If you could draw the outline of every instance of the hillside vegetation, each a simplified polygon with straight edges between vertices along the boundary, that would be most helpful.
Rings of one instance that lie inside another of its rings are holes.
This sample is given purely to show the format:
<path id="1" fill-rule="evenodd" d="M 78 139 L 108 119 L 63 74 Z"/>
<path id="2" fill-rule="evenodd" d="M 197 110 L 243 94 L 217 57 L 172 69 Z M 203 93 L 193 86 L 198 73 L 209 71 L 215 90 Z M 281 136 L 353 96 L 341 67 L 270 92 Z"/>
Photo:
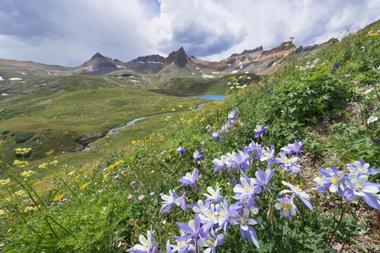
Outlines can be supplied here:
<path id="1" fill-rule="evenodd" d="M 2 180 L 1 212 L 0 237 L 5 252 L 124 252 L 143 240 L 139 235 L 151 229 L 154 233 L 155 240 L 140 246 L 150 247 L 149 252 L 156 252 L 156 242 L 162 252 L 173 252 L 181 246 L 191 252 L 191 247 L 226 252 L 332 252 L 343 250 L 350 252 L 378 252 L 380 243 L 379 210 L 379 176 L 374 169 L 361 169 L 365 180 L 369 176 L 371 195 L 360 194 L 367 184 L 363 181 L 355 181 L 353 192 L 329 188 L 331 184 L 349 189 L 351 181 L 347 178 L 331 181 L 323 193 L 317 192 L 314 177 L 327 177 L 319 173 L 319 169 L 335 166 L 345 174 L 352 173 L 353 165 L 345 165 L 363 159 L 372 168 L 380 168 L 380 124 L 378 120 L 380 103 L 380 21 L 360 31 L 301 58 L 289 58 L 287 63 L 274 74 L 235 91 L 223 102 L 210 104 L 197 111 L 173 115 L 164 129 L 142 139 L 120 157 L 110 156 L 90 169 L 91 173 L 59 173 L 61 168 L 57 163 L 54 189 L 42 196 L 32 190 L 33 172 L 22 176 L 8 168 L 10 181 Z M 174 189 L 178 195 L 169 212 L 162 212 L 162 194 L 169 194 Z M 193 184 L 181 186 L 180 178 L 193 171 L 196 167 L 201 177 L 194 176 Z M 231 213 L 231 220 L 219 227 L 222 209 Z M 235 158 L 235 167 L 224 163 L 234 155 L 228 153 L 242 150 L 241 157 Z M 257 180 L 259 168 L 266 171 L 267 181 L 259 185 Z M 181 224 L 193 220 L 196 226 L 200 218 L 203 231 Z M 226 202 L 216 199 L 209 187 L 219 189 Z M 206 211 L 198 200 L 206 200 L 205 193 L 209 193 Z M 288 188 L 289 184 L 294 185 L 290 193 L 280 191 Z M 296 147 L 295 140 L 303 143 L 302 150 Z M 176 151 L 181 146 L 187 151 L 180 154 Z M 203 155 L 192 157 L 199 149 Z M 239 187 L 248 194 L 238 194 Z M 166 250 L 167 239 L 171 245 Z M 192 209 L 196 205 L 202 210 Z M 268 171 L 274 175 L 270 179 Z M 326 169 L 330 174 L 334 170 Z M 183 236 L 176 239 L 172 236 Z M 227 205 L 231 208 L 223 209 Z"/>

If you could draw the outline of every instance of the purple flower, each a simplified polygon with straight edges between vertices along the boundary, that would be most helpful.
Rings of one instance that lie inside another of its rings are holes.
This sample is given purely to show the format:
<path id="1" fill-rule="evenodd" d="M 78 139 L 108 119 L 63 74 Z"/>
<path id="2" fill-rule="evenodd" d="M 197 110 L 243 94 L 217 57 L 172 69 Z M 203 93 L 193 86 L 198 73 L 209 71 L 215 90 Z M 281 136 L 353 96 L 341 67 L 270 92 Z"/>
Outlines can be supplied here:
<path id="1" fill-rule="evenodd" d="M 266 129 L 267 128 L 261 125 L 257 125 L 255 129 L 254 130 L 256 139 L 257 138 L 261 138 L 265 135 Z"/>
<path id="2" fill-rule="evenodd" d="M 313 210 L 313 207 L 310 201 L 310 196 L 303 190 L 298 187 L 291 184 L 287 182 L 283 181 L 282 180 L 282 184 L 289 187 L 291 189 L 289 190 L 283 190 L 278 194 L 281 195 L 288 193 L 291 193 L 301 199 L 301 200 L 309 209 Z"/>
<path id="3" fill-rule="evenodd" d="M 345 180 L 345 177 L 343 173 L 336 168 L 338 167 L 332 166 L 334 167 L 324 169 L 320 169 L 320 173 L 322 174 L 322 177 L 318 177 L 313 180 L 317 183 L 317 189 L 320 193 L 321 192 L 327 189 L 332 193 L 339 191 L 340 194 L 343 194 L 344 190 L 344 186 L 343 184 Z"/>
<path id="4" fill-rule="evenodd" d="M 295 141 L 295 142 L 286 146 L 282 148 L 281 149 L 282 153 L 286 155 L 295 154 L 300 156 L 303 155 L 303 148 L 302 150 L 303 143 L 298 141 Z"/>
<path id="5" fill-rule="evenodd" d="M 240 225 L 240 232 L 242 237 L 251 240 L 256 247 L 259 248 L 259 243 L 256 232 L 253 226 L 257 224 L 256 220 L 250 217 L 250 210 L 246 209 L 242 209 L 244 210 L 240 213 L 236 213 L 237 215 L 232 218 L 232 224 L 235 225 Z"/>
<path id="6" fill-rule="evenodd" d="M 228 123 L 232 125 L 234 125 L 239 122 L 239 111 L 237 110 L 233 110 L 235 111 L 231 111 L 228 115 Z"/>
<path id="7" fill-rule="evenodd" d="M 275 208 L 280 211 L 280 215 L 289 219 L 290 220 L 297 214 L 298 210 L 293 201 L 293 197 L 290 198 L 284 197 L 283 198 L 279 198 L 277 203 L 275 204 Z"/>
<path id="8" fill-rule="evenodd" d="M 250 167 L 250 165 L 251 157 L 247 154 L 239 150 L 240 151 L 234 152 L 229 156 L 229 160 L 227 163 L 231 165 L 231 167 L 232 167 L 237 170 L 237 169 L 241 169 L 245 171 Z"/>
<path id="9" fill-rule="evenodd" d="M 203 158 L 203 154 L 201 150 L 197 150 L 193 153 L 193 157 L 195 161 L 197 161 Z"/>
<path id="10" fill-rule="evenodd" d="M 339 69 L 340 65 L 339 63 L 335 63 L 332 68 L 332 72 L 334 73 Z"/>
<path id="11" fill-rule="evenodd" d="M 374 145 L 380 145 L 380 137 L 378 137 L 374 139 L 373 142 Z"/>
<path id="12" fill-rule="evenodd" d="M 178 252 L 180 253 L 195 252 L 193 243 L 192 245 L 192 240 L 189 238 L 184 237 L 182 236 L 178 236 L 180 237 L 175 237 L 175 243 L 177 244 L 171 245 L 169 240 L 168 242 L 167 240 L 166 247 L 166 253 Z"/>
<path id="13" fill-rule="evenodd" d="M 362 175 L 363 174 L 374 175 L 380 172 L 374 168 L 370 168 L 370 165 L 363 160 L 359 160 L 352 163 L 346 164 L 347 169 L 351 172 L 349 173 L 354 173 Z"/>
<path id="14" fill-rule="evenodd" d="M 170 211 L 174 204 L 180 207 L 184 210 L 186 210 L 186 193 L 184 193 L 180 198 L 175 191 L 171 190 L 170 190 L 168 195 L 163 194 L 162 193 L 161 198 L 163 201 L 161 209 L 161 212 L 166 213 Z"/>
<path id="15" fill-rule="evenodd" d="M 265 189 L 266 189 L 268 184 L 272 177 L 274 173 L 274 170 L 270 169 L 266 169 L 265 171 L 258 168 L 258 169 L 255 173 L 256 184 L 259 186 L 264 188 Z"/>
<path id="16" fill-rule="evenodd" d="M 219 202 L 225 199 L 223 197 L 220 193 L 220 187 L 217 185 L 215 189 L 209 186 L 208 188 L 207 186 L 207 193 L 202 194 L 207 197 L 207 198 L 205 202 L 208 203 L 215 202 Z"/>
<path id="17" fill-rule="evenodd" d="M 299 158 L 295 156 L 289 157 L 286 155 L 282 153 L 280 153 L 280 157 L 276 159 L 278 160 L 277 161 L 280 165 L 285 171 L 289 171 L 292 173 L 296 173 L 300 171 L 300 167 L 297 163 L 298 159 Z"/>
<path id="18" fill-rule="evenodd" d="M 380 210 L 380 197 L 378 193 L 379 193 L 380 189 L 380 184 L 379 184 L 368 182 L 368 175 L 353 174 L 349 174 L 347 182 L 346 180 L 346 184 L 349 190 L 349 194 L 352 196 L 348 198 L 352 200 L 356 197 L 360 197 L 370 206 L 376 209 Z"/>
<path id="19" fill-rule="evenodd" d="M 196 214 L 194 219 L 189 221 L 187 224 L 185 223 L 178 222 L 177 224 L 179 227 L 180 231 L 181 231 L 185 234 L 183 238 L 190 238 L 194 240 L 196 242 L 199 238 L 199 237 L 203 235 L 201 229 L 201 221 L 198 215 L 199 214 Z"/>
<path id="20" fill-rule="evenodd" d="M 186 149 L 184 147 L 180 146 L 181 147 L 178 147 L 176 151 L 182 156 L 185 155 L 186 151 Z"/>
<path id="21" fill-rule="evenodd" d="M 201 238 L 199 242 L 199 244 L 203 249 L 204 247 L 204 253 L 216 253 L 216 249 L 224 243 L 224 235 L 222 234 L 216 235 L 218 236 L 214 236 L 210 234 L 208 234 L 205 238 Z"/>
<path id="22" fill-rule="evenodd" d="M 194 188 L 196 187 L 196 182 L 199 178 L 199 172 L 197 168 L 196 167 L 192 173 L 186 173 L 185 176 L 180 179 L 181 185 L 184 186 L 190 186 Z"/>
<path id="23" fill-rule="evenodd" d="M 211 137 L 214 141 L 219 142 L 221 141 L 221 132 L 217 131 L 218 132 L 213 132 L 212 135 L 212 137 Z"/>
<path id="24" fill-rule="evenodd" d="M 260 187 L 256 185 L 256 180 L 253 178 L 249 178 L 243 175 L 240 179 L 240 184 L 235 185 L 234 189 L 233 190 L 235 194 L 233 197 L 234 199 L 238 200 L 247 205 L 247 208 L 254 206 L 255 202 L 254 198 L 255 194 L 259 194 L 261 192 L 261 188 Z"/>
<path id="25" fill-rule="evenodd" d="M 212 161 L 214 166 L 213 165 L 214 173 L 216 173 L 225 169 L 226 167 L 226 159 L 227 157 L 223 155 L 220 159 L 216 158 Z"/>
<path id="26" fill-rule="evenodd" d="M 223 202 L 216 206 L 217 215 L 218 223 L 219 226 L 217 230 L 223 229 L 226 234 L 227 228 L 228 226 L 231 221 L 230 218 L 231 220 L 230 209 L 233 213 L 235 211 L 235 207 L 233 205 L 229 206 L 228 205 L 226 200 L 223 201 Z"/>
<path id="27" fill-rule="evenodd" d="M 154 233 L 152 229 L 149 231 L 147 231 L 147 237 L 146 237 L 142 235 L 139 236 L 139 240 L 140 244 L 137 244 L 132 247 L 133 248 L 128 249 L 128 252 L 137 253 L 158 253 L 158 247 L 154 239 Z"/>
<path id="28" fill-rule="evenodd" d="M 272 147 L 268 147 L 262 148 L 263 149 L 257 151 L 257 156 L 260 161 L 266 161 L 267 163 L 269 168 L 272 168 L 273 164 L 276 163 L 275 152 L 274 146 L 270 146 Z"/>

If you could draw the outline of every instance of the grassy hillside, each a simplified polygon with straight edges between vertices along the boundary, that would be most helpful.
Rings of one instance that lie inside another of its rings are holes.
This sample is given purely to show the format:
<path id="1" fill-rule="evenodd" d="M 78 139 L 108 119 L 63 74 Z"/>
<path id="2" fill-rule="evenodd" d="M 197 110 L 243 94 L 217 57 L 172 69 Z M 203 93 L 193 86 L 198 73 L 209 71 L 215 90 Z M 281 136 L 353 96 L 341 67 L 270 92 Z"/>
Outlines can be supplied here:
<path id="1" fill-rule="evenodd" d="M 211 104 L 196 112 L 185 112 L 167 119 L 169 123 L 164 129 L 142 139 L 120 157 L 107 157 L 88 174 L 71 173 L 55 175 L 55 189 L 40 199 L 28 186 L 33 177 L 28 177 L 23 180 L 11 174 L 11 183 L 3 182 L 2 205 L 3 215 L 8 218 L 0 222 L 0 236 L 5 252 L 123 252 L 138 242 L 138 235 L 151 228 L 155 231 L 155 239 L 164 252 L 166 239 L 174 243 L 172 236 L 180 234 L 176 222 L 186 222 L 196 217 L 191 209 L 185 212 L 176 206 L 168 213 L 160 212 L 162 201 L 159 194 L 175 189 L 180 197 L 186 191 L 187 204 L 192 204 L 204 199 L 208 186 L 221 188 L 221 193 L 231 205 L 234 201 L 233 185 L 239 183 L 239 174 L 219 174 L 213 172 L 213 159 L 232 151 L 240 150 L 254 140 L 263 145 L 276 147 L 276 158 L 281 147 L 296 140 L 303 141 L 304 155 L 299 159 L 300 172 L 295 174 L 283 170 L 281 163 L 273 165 L 275 173 L 268 187 L 269 191 L 263 189 L 256 201 L 258 212 L 247 213 L 259 223 L 253 225 L 257 233 L 259 249 L 250 241 L 241 237 L 240 228 L 246 231 L 243 224 L 247 219 L 239 219 L 238 225 L 231 225 L 221 247 L 221 252 L 332 252 L 343 249 L 349 252 L 379 252 L 379 213 L 358 197 L 352 202 L 338 194 L 317 193 L 312 179 L 319 175 L 319 169 L 334 166 L 347 173 L 345 164 L 363 159 L 376 169 L 380 167 L 380 150 L 379 146 L 380 126 L 375 117 L 379 117 L 380 39 L 378 32 L 380 26 L 379 21 L 357 33 L 346 37 L 341 42 L 330 45 L 311 55 L 292 60 L 273 75 L 236 92 L 222 103 Z M 276 209 L 277 193 L 286 187 L 282 184 L 283 180 L 302 188 L 310 195 L 314 210 L 309 210 L 297 196 L 294 200 L 299 212 L 289 221 Z M 239 110 L 239 119 L 235 119 L 219 143 L 211 139 L 211 133 L 221 128 L 227 120 L 227 113 L 233 110 Z M 201 175 L 196 188 L 180 187 L 179 179 L 187 173 L 193 171 L 196 166 Z M 252 179 L 259 168 L 266 169 L 268 165 L 264 160 L 253 160 L 246 174 Z M 265 125 L 267 130 L 263 138 L 257 138 L 254 130 L 257 125 Z M 204 157 L 197 163 L 191 155 L 197 149 L 202 150 Z M 175 150 L 180 146 L 186 147 L 187 153 L 181 157 Z M 368 177 L 374 183 L 380 183 L 379 173 Z M 31 194 L 19 192 L 20 186 L 15 179 Z"/>

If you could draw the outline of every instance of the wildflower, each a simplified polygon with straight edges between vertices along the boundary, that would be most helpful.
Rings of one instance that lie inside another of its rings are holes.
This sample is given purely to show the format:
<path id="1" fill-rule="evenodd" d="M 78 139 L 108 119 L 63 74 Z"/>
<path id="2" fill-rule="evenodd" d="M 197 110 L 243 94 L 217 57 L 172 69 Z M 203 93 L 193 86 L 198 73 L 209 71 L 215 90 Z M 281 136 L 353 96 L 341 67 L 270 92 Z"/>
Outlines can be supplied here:
<path id="1" fill-rule="evenodd" d="M 370 116 L 367 120 L 367 123 L 368 125 L 377 121 L 378 121 L 378 117 L 374 116 Z"/>
<path id="2" fill-rule="evenodd" d="M 256 180 L 253 178 L 249 178 L 245 176 L 241 176 L 243 177 L 240 177 L 240 184 L 235 185 L 234 189 L 233 190 L 235 194 L 233 197 L 235 199 L 241 201 L 246 204 L 247 204 L 248 207 L 252 207 L 255 202 L 254 197 L 255 194 L 259 194 L 261 192 L 261 188 L 260 187 L 256 185 Z"/>
<path id="3" fill-rule="evenodd" d="M 155 192 L 150 192 L 149 194 L 150 196 L 154 196 L 155 194 Z"/>
<path id="4" fill-rule="evenodd" d="M 280 211 L 280 215 L 289 219 L 290 220 L 297 214 L 298 210 L 293 201 L 293 197 L 289 198 L 285 197 L 283 198 L 279 198 L 277 203 L 275 204 L 275 208 Z"/>
<path id="5" fill-rule="evenodd" d="M 224 242 L 224 235 L 222 234 L 216 235 L 218 236 L 213 236 L 209 234 L 205 238 L 201 238 L 200 241 L 199 245 L 203 248 L 205 248 L 203 252 L 208 253 L 215 253 L 217 248 L 217 247 L 221 246 Z"/>
<path id="6" fill-rule="evenodd" d="M 221 141 L 221 134 L 218 130 L 217 132 L 213 132 L 211 137 L 214 141 L 219 142 Z"/>
<path id="7" fill-rule="evenodd" d="M 228 163 L 235 169 L 239 169 L 246 170 L 250 167 L 250 163 L 251 157 L 247 154 L 239 150 L 240 151 L 234 152 L 230 155 Z"/>
<path id="8" fill-rule="evenodd" d="M 139 243 L 141 244 L 137 244 L 128 250 L 127 252 L 138 253 L 158 253 L 158 247 L 155 241 L 154 237 L 154 233 L 152 229 L 148 231 L 147 232 L 147 237 L 146 237 L 142 235 L 139 236 Z"/>
<path id="9" fill-rule="evenodd" d="M 297 163 L 298 159 L 299 158 L 295 156 L 289 157 L 282 153 L 280 153 L 280 158 L 277 159 L 277 160 L 280 165 L 285 171 L 289 171 L 293 173 L 296 173 L 300 171 L 300 167 Z"/>
<path id="10" fill-rule="evenodd" d="M 20 191 L 16 191 L 14 194 L 15 196 L 20 197 L 25 197 L 27 194 L 27 192 L 23 190 L 18 190 Z"/>
<path id="11" fill-rule="evenodd" d="M 127 199 L 129 200 L 133 198 L 133 195 L 132 194 L 128 194 Z"/>
<path id="12" fill-rule="evenodd" d="M 68 174 L 68 176 L 74 176 L 75 175 L 75 171 L 70 171 Z"/>
<path id="13" fill-rule="evenodd" d="M 175 150 L 182 156 L 185 155 L 186 151 L 186 149 L 184 147 L 180 146 Z"/>
<path id="14" fill-rule="evenodd" d="M 181 253 L 191 252 L 195 252 L 193 244 L 191 239 L 184 237 L 184 233 L 182 232 L 180 237 L 176 237 L 175 242 L 177 244 L 171 245 L 169 240 L 168 242 L 167 240 L 166 247 L 166 253 L 178 252 Z"/>
<path id="15" fill-rule="evenodd" d="M 255 173 L 255 178 L 257 185 L 261 187 L 266 188 L 274 173 L 274 170 L 270 169 L 262 170 L 259 168 Z"/>
<path id="16" fill-rule="evenodd" d="M 134 145 L 138 142 L 136 140 L 132 140 L 131 143 L 133 145 Z"/>
<path id="17" fill-rule="evenodd" d="M 273 146 L 269 147 L 266 147 L 261 149 L 256 152 L 256 155 L 260 161 L 266 161 L 268 165 L 269 168 L 272 168 L 272 166 L 276 161 L 275 154 L 275 150 Z"/>
<path id="18" fill-rule="evenodd" d="M 233 225 L 240 225 L 240 232 L 242 237 L 251 240 L 256 247 L 259 248 L 259 243 L 256 232 L 253 226 L 257 224 L 256 220 L 252 218 L 250 218 L 250 210 L 249 210 L 245 208 L 241 213 L 237 213 L 237 215 L 233 217 L 232 222 Z"/>
<path id="19" fill-rule="evenodd" d="M 256 139 L 257 138 L 262 138 L 264 135 L 266 131 L 266 127 L 265 127 L 261 125 L 257 125 L 255 129 L 254 130 Z"/>
<path id="20" fill-rule="evenodd" d="M 168 195 L 162 194 L 161 197 L 162 201 L 163 199 L 163 203 L 161 208 L 161 212 L 165 213 L 169 212 L 173 205 L 176 205 L 180 207 L 184 210 L 186 210 L 186 193 L 185 193 L 180 197 L 178 197 L 177 193 L 174 191 L 170 190 Z"/>
<path id="21" fill-rule="evenodd" d="M 332 68 L 332 72 L 334 73 L 339 69 L 340 65 L 339 63 L 335 63 Z"/>
<path id="22" fill-rule="evenodd" d="M 218 218 L 216 210 L 214 204 L 205 204 L 203 208 L 199 210 L 200 212 L 198 213 L 200 221 L 203 226 L 202 227 L 202 231 L 206 234 L 214 225 L 218 223 Z"/>
<path id="23" fill-rule="evenodd" d="M 143 195 L 139 195 L 138 198 L 139 202 L 140 201 L 144 200 L 145 196 L 146 195 L 141 194 Z"/>
<path id="24" fill-rule="evenodd" d="M 7 179 L 0 179 L 0 185 L 3 186 L 7 185 L 11 182 L 10 178 L 5 178 Z"/>
<path id="25" fill-rule="evenodd" d="M 54 160 L 50 162 L 51 163 L 49 164 L 54 166 L 58 164 L 60 162 L 58 160 Z"/>
<path id="26" fill-rule="evenodd" d="M 322 175 L 322 177 L 318 177 L 313 180 L 317 183 L 317 190 L 321 192 L 327 189 L 332 193 L 334 193 L 338 191 L 343 194 L 344 189 L 344 185 L 343 185 L 345 178 L 343 172 L 339 171 L 334 165 L 333 167 L 324 169 L 321 169 L 320 172 Z"/>
<path id="27" fill-rule="evenodd" d="M 57 202 L 61 202 L 64 198 L 64 195 L 59 193 L 57 194 L 53 197 L 53 200 Z"/>
<path id="28" fill-rule="evenodd" d="M 216 158 L 212 161 L 214 166 L 213 167 L 214 169 L 214 173 L 218 173 L 217 172 L 222 170 L 225 169 L 226 165 L 225 162 L 227 157 L 224 154 L 220 159 Z"/>
<path id="29" fill-rule="evenodd" d="M 45 162 L 41 164 L 37 167 L 40 169 L 46 169 L 48 167 L 48 163 Z"/>
<path id="30" fill-rule="evenodd" d="M 19 160 L 15 159 L 17 160 L 14 160 L 13 165 L 17 166 L 18 167 L 22 168 L 28 165 L 29 163 L 27 161 L 23 161 Z"/>
<path id="31" fill-rule="evenodd" d="M 27 155 L 31 153 L 32 149 L 33 148 L 15 148 L 16 155 L 22 155 L 20 156 L 24 155 Z"/>
<path id="32" fill-rule="evenodd" d="M 351 172 L 349 173 L 364 174 L 376 174 L 380 172 L 374 168 L 369 168 L 370 165 L 363 160 L 359 160 L 352 163 L 346 164 L 347 169 Z"/>
<path id="33" fill-rule="evenodd" d="M 26 206 L 24 209 L 24 211 L 25 213 L 32 212 L 36 211 L 37 208 L 33 206 Z"/>
<path id="34" fill-rule="evenodd" d="M 27 170 L 29 171 L 23 171 L 21 174 L 22 177 L 27 178 L 28 178 L 35 174 L 35 172 L 31 170 Z"/>
<path id="35" fill-rule="evenodd" d="M 203 158 L 203 155 L 201 150 L 197 150 L 193 153 L 193 157 L 195 161 L 197 161 Z"/>
<path id="36" fill-rule="evenodd" d="M 90 184 L 90 182 L 86 182 L 88 183 L 84 183 L 79 186 L 80 189 L 82 190 L 87 188 Z"/>
<path id="37" fill-rule="evenodd" d="M 187 224 L 185 223 L 178 222 L 177 224 L 180 230 L 181 231 L 185 234 L 184 238 L 190 238 L 194 240 L 195 241 L 197 241 L 200 236 L 202 235 L 201 226 L 201 222 L 199 217 L 196 213 L 194 219 L 189 221 Z"/>
<path id="38" fill-rule="evenodd" d="M 228 114 L 228 122 L 230 125 L 234 125 L 238 123 L 239 121 L 239 112 L 238 110 L 234 110 L 229 113 Z"/>
<path id="39" fill-rule="evenodd" d="M 0 216 L 3 216 L 5 213 L 5 211 L 1 209 L 0 210 Z"/>
<path id="40" fill-rule="evenodd" d="M 207 193 L 202 194 L 207 197 L 206 202 L 207 203 L 214 202 L 218 202 L 223 200 L 224 198 L 221 196 L 220 191 L 220 187 L 217 185 L 215 189 L 209 186 L 208 188 L 207 186 Z"/>
<path id="41" fill-rule="evenodd" d="M 180 179 L 181 185 L 184 186 L 190 186 L 195 188 L 196 186 L 196 182 L 199 178 L 199 172 L 197 168 L 196 167 L 192 173 L 186 173 L 185 176 Z"/>
<path id="42" fill-rule="evenodd" d="M 378 194 L 380 190 L 380 184 L 376 184 L 374 183 L 368 182 L 368 175 L 350 174 L 347 181 L 346 182 L 349 189 L 349 193 L 350 197 L 348 197 L 349 200 L 353 200 L 356 196 L 360 197 L 370 206 L 379 210 L 380 210 L 380 198 Z"/>
<path id="43" fill-rule="evenodd" d="M 297 186 L 295 186 L 287 182 L 283 181 L 282 180 L 282 184 L 289 187 L 291 189 L 289 190 L 283 190 L 278 194 L 281 195 L 288 193 L 292 193 L 296 196 L 300 198 L 303 203 L 310 209 L 313 210 L 313 207 L 310 201 L 310 197 L 305 191 L 301 189 Z"/>
<path id="44" fill-rule="evenodd" d="M 298 155 L 302 155 L 303 153 L 303 148 L 302 150 L 303 143 L 298 141 L 295 141 L 295 142 L 286 146 L 282 148 L 281 149 L 282 153 L 286 155 L 294 154 Z"/>
<path id="45" fill-rule="evenodd" d="M 217 205 L 215 209 L 217 212 L 218 226 L 219 224 L 218 230 L 221 229 L 223 229 L 225 233 L 226 232 L 228 226 L 231 221 L 231 217 L 230 213 L 233 212 L 234 207 L 233 205 L 229 206 L 228 205 L 226 200 L 222 200 L 224 201 L 222 203 Z"/>

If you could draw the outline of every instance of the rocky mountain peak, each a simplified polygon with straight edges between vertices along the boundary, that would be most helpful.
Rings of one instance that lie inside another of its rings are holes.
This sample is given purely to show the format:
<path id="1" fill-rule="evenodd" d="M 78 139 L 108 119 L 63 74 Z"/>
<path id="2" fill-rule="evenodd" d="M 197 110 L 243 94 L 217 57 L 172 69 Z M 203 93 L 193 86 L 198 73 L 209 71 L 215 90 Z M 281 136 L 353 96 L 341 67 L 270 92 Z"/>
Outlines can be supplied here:
<path id="1" fill-rule="evenodd" d="M 170 63 L 174 62 L 176 66 L 183 67 L 188 63 L 188 57 L 183 47 L 181 47 L 176 51 L 171 52 L 165 60 L 166 65 L 167 64 L 171 64 Z"/>

